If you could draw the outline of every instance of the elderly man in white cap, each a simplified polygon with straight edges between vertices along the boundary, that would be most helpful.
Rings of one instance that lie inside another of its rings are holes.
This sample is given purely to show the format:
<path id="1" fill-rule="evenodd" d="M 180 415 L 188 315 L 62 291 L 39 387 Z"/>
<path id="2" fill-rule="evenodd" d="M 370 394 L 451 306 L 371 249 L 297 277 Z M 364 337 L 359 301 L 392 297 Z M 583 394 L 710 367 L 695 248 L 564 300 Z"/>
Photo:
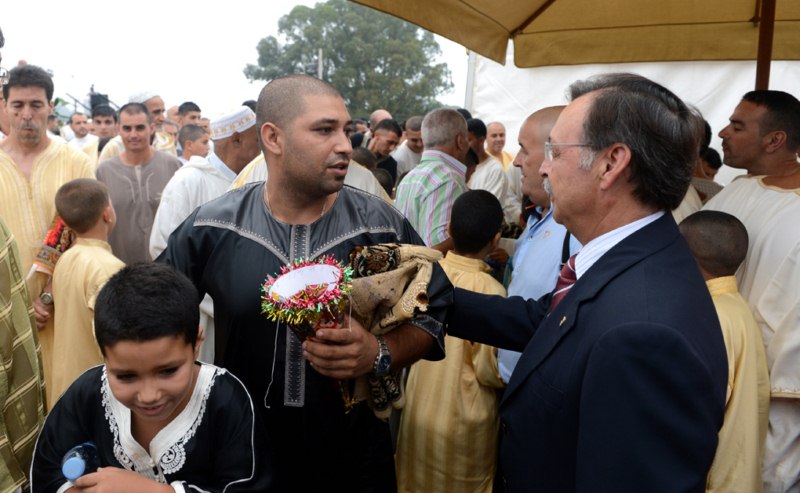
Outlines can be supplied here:
<path id="1" fill-rule="evenodd" d="M 177 157 L 177 152 L 175 139 L 169 134 L 163 131 L 162 126 L 166 118 L 165 105 L 162 98 L 154 91 L 144 91 L 130 96 L 128 103 L 141 103 L 146 107 L 150 116 L 152 131 L 150 139 L 150 143 L 155 150 L 167 153 Z M 117 136 L 110 140 L 103 149 L 97 162 L 101 162 L 118 155 L 122 152 L 124 148 L 121 137 Z"/>
<path id="2" fill-rule="evenodd" d="M 206 157 L 192 156 L 173 177 L 164 189 L 150 239 L 150 252 L 153 258 L 157 257 L 166 246 L 169 235 L 195 208 L 225 193 L 241 170 L 259 154 L 258 138 L 255 126 L 255 113 L 247 107 L 241 106 L 216 118 L 211 121 L 211 137 L 215 145 L 215 150 Z"/>
<path id="3" fill-rule="evenodd" d="M 241 106 L 216 118 L 211 121 L 211 137 L 215 145 L 215 150 L 206 157 L 192 156 L 174 176 L 164 188 L 150 237 L 150 253 L 154 259 L 166 248 L 169 235 L 179 225 L 199 206 L 225 193 L 238 173 L 260 152 L 258 142 L 255 113 L 247 106 Z M 213 301 L 207 294 L 200 306 L 201 312 L 201 324 L 204 330 L 205 337 L 198 359 L 210 363 L 214 361 Z"/>
<path id="4" fill-rule="evenodd" d="M 147 90 L 130 96 L 129 102 L 134 102 L 144 104 L 147 108 L 150 114 L 153 126 L 156 131 L 162 131 L 163 122 L 166 120 L 166 113 L 164 101 L 157 93 L 151 90 Z"/>

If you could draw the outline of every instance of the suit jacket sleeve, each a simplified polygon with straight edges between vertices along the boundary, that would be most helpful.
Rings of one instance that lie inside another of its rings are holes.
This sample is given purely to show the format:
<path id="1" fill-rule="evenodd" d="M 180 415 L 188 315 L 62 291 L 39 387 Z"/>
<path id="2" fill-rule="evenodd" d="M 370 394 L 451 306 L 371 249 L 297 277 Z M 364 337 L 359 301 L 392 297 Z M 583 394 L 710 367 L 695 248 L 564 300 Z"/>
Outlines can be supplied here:
<path id="1" fill-rule="evenodd" d="M 548 294 L 538 300 L 528 300 L 515 296 L 507 298 L 494 295 L 484 295 L 455 287 L 453 296 L 454 300 L 447 317 L 447 334 L 461 338 L 490 345 L 499 348 L 522 352 L 545 316 L 552 295 Z"/>

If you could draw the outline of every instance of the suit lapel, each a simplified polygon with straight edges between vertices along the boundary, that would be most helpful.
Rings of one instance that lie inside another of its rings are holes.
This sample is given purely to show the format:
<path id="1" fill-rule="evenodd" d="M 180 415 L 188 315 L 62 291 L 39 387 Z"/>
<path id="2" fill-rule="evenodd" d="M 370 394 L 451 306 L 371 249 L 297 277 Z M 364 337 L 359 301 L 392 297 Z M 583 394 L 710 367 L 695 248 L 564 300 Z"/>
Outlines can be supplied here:
<path id="1" fill-rule="evenodd" d="M 578 307 L 582 298 L 578 289 L 580 280 L 571 289 L 554 311 L 544 318 L 536 332 L 527 345 L 521 356 L 504 393 L 501 403 L 508 399 L 531 372 L 535 370 L 547 356 L 551 353 L 558 343 L 570 330 L 573 326 Z"/>
<path id="2" fill-rule="evenodd" d="M 616 245 L 599 259 L 575 284 L 552 312 L 544 318 L 522 354 L 504 393 L 502 403 L 506 401 L 538 366 L 542 363 L 577 322 L 578 312 L 581 304 L 592 299 L 612 280 L 635 264 L 672 243 L 679 234 L 671 213 L 665 213 L 662 217 L 634 233 Z"/>

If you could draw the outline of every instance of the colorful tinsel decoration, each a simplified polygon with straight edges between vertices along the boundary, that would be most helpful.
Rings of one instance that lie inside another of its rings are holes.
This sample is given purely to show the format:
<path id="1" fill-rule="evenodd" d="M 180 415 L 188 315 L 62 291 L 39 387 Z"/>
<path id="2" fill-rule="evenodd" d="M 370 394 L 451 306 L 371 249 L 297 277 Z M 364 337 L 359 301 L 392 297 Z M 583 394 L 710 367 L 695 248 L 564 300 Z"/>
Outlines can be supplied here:
<path id="1" fill-rule="evenodd" d="M 49 229 L 33 261 L 33 265 L 28 276 L 29 277 L 35 272 L 41 272 L 52 277 L 55 265 L 63 252 L 67 250 L 75 241 L 75 234 L 63 221 L 57 214 L 52 221 Z"/>
<path id="2" fill-rule="evenodd" d="M 313 261 L 299 259 L 286 266 L 281 267 L 281 273 L 274 277 L 268 275 L 266 280 L 261 289 L 262 293 L 262 311 L 271 321 L 280 321 L 292 326 L 304 324 L 316 325 L 324 318 L 335 318 L 341 312 L 347 303 L 348 296 L 352 289 L 352 269 L 341 264 L 330 254 Z M 338 269 L 339 275 L 333 287 L 328 284 L 307 284 L 305 288 L 287 298 L 282 297 L 275 293 L 270 294 L 271 288 L 280 277 L 298 269 L 315 265 L 328 265 Z"/>

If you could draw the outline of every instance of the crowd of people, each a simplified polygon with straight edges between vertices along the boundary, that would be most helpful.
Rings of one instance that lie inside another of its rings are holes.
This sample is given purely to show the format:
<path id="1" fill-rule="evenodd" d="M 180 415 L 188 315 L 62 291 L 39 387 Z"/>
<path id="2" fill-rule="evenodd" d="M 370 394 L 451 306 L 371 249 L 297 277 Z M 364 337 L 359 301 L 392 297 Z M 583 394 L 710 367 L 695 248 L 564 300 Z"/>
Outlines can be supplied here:
<path id="1" fill-rule="evenodd" d="M 382 107 L 363 120 L 352 118 L 338 89 L 310 75 L 287 75 L 268 82 L 258 96 L 208 120 L 194 101 L 167 108 L 157 91 L 141 91 L 118 110 L 104 103 L 71 115 L 62 137 L 52 125 L 54 83 L 45 70 L 26 63 L 0 75 L 0 493 L 84 491 L 583 492 L 800 492 L 800 228 L 792 227 L 800 207 L 800 100 L 785 92 L 765 90 L 746 93 L 721 131 L 723 157 L 709 146 L 712 130 L 698 111 L 660 84 L 634 74 L 604 74 L 570 84 L 567 105 L 533 109 L 520 127 L 516 157 L 506 152 L 505 126 L 445 107 L 398 121 Z M 302 337 L 262 311 L 264 281 L 295 261 L 323 258 L 349 266 L 364 257 L 369 284 L 354 283 L 353 300 L 372 299 L 372 316 L 342 312 L 337 323 Z M 99 467 L 67 479 L 61 465 L 65 453 L 88 443 Z M 722 163 L 747 172 L 723 188 L 712 179 Z M 343 399 L 349 384 L 368 381 L 370 392 Z"/>

